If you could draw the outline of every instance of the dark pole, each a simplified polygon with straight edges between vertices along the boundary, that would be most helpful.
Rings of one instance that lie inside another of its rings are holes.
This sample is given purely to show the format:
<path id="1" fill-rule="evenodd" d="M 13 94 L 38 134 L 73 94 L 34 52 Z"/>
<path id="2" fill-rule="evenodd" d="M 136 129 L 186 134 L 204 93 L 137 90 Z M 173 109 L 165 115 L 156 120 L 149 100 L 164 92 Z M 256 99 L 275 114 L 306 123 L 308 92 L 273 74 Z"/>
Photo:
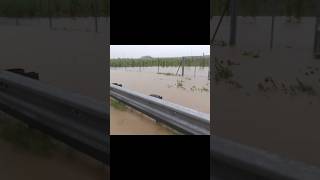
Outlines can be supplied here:
<path id="1" fill-rule="evenodd" d="M 49 22 L 49 26 L 51 30 L 52 28 L 52 16 L 51 5 L 51 1 L 53 0 L 48 0 L 48 10 Z"/>
<path id="2" fill-rule="evenodd" d="M 273 49 L 273 45 L 274 35 L 274 25 L 275 17 L 276 16 L 272 15 L 271 26 L 271 30 L 270 45 L 270 49 Z"/>
<path id="3" fill-rule="evenodd" d="M 270 50 L 274 49 L 273 48 L 274 40 L 274 30 L 275 18 L 276 14 L 275 12 L 276 8 L 274 7 L 272 7 L 274 3 L 277 3 L 275 2 L 277 1 L 273 0 L 269 2 L 271 2 L 271 4 L 267 4 L 272 8 L 270 9 L 271 13 L 270 11 L 271 17 L 271 27 L 270 42 Z"/>
<path id="4" fill-rule="evenodd" d="M 106 0 L 107 3 L 106 4 L 107 8 L 106 6 L 106 17 L 107 25 L 106 23 L 107 38 L 107 43 L 109 46 L 110 42 L 110 24 L 109 22 L 110 18 L 109 20 L 110 16 L 110 7 L 109 9 L 110 5 L 110 0 Z"/>
<path id="5" fill-rule="evenodd" d="M 231 0 L 230 5 L 230 16 L 231 20 L 230 25 L 230 38 L 229 45 L 231 46 L 235 46 L 236 44 L 237 22 L 237 0 Z"/>
<path id="6" fill-rule="evenodd" d="M 98 32 L 98 1 L 96 0 L 94 0 L 94 9 L 93 7 L 94 11 L 94 18 L 95 28 L 95 32 Z"/>
<path id="7" fill-rule="evenodd" d="M 183 56 L 182 61 L 182 76 L 184 76 L 184 68 L 185 62 L 185 58 Z"/>
<path id="8" fill-rule="evenodd" d="M 210 56 L 209 54 L 208 65 L 208 80 L 210 80 Z"/>
<path id="9" fill-rule="evenodd" d="M 315 24 L 315 28 L 314 45 L 314 57 L 319 58 L 320 54 L 319 53 L 319 47 L 320 49 L 319 44 L 320 46 L 319 42 L 320 34 L 319 35 L 320 27 L 320 3 L 319 1 L 315 1 L 316 5 L 315 3 L 316 11 Z"/>

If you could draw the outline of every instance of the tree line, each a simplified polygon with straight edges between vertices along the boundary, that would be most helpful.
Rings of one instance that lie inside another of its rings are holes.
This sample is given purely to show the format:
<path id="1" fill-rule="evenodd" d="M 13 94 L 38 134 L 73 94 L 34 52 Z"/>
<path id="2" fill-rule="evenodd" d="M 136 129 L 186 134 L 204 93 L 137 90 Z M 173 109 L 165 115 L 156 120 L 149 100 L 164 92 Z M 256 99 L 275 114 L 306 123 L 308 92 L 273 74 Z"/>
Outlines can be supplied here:
<path id="1" fill-rule="evenodd" d="M 292 16 L 298 18 L 304 16 L 315 16 L 315 4 L 317 0 L 237 0 L 237 8 L 239 16 L 253 16 L 251 17 L 260 16 L 269 16 L 273 15 L 280 16 Z M 213 5 L 212 11 L 213 9 L 212 15 L 217 16 L 221 15 L 228 0 L 213 0 L 212 7 Z"/>
<path id="2" fill-rule="evenodd" d="M 50 16 L 63 17 L 78 17 L 101 16 L 105 16 L 109 14 L 108 9 L 108 0 L 0 0 L 0 16 L 5 17 L 46 17 Z"/>
<path id="3" fill-rule="evenodd" d="M 180 66 L 182 63 L 182 59 L 181 57 L 178 57 L 174 58 L 157 58 L 147 59 L 143 58 L 133 59 L 124 58 L 118 59 L 111 59 L 110 62 L 110 66 L 113 67 L 151 67 L 156 66 L 165 67 Z M 183 61 L 184 66 L 191 66 L 208 67 L 209 65 L 209 60 L 210 62 L 209 56 L 203 56 L 205 57 L 194 58 L 190 57 L 186 58 L 184 58 L 184 63 Z"/>

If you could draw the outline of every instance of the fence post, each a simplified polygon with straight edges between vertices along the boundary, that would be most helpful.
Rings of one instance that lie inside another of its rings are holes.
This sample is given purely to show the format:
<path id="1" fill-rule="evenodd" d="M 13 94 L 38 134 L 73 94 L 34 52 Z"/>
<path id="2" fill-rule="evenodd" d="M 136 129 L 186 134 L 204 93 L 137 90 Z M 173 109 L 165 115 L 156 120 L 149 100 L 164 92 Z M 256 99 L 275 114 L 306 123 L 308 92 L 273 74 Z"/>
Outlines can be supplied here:
<path id="1" fill-rule="evenodd" d="M 184 71 L 185 59 L 186 58 L 182 57 L 182 76 L 184 76 Z"/>
<path id="2" fill-rule="evenodd" d="M 49 23 L 49 28 L 52 29 L 52 16 L 51 5 L 51 1 L 53 0 L 48 0 L 48 9 Z"/>
<path id="3" fill-rule="evenodd" d="M 272 18 L 271 23 L 271 28 L 270 43 L 270 49 L 273 49 L 273 45 L 274 33 L 274 25 L 275 17 L 273 14 L 272 16 L 271 20 Z"/>
<path id="4" fill-rule="evenodd" d="M 208 64 L 208 80 L 210 80 L 210 57 L 209 55 Z"/>
<path id="5" fill-rule="evenodd" d="M 159 72 L 159 65 L 160 61 L 158 57 L 158 74 Z"/>
<path id="6" fill-rule="evenodd" d="M 97 0 L 94 0 L 94 18 L 95 28 L 95 32 L 98 32 L 98 4 Z"/>
<path id="7" fill-rule="evenodd" d="M 274 35 L 274 30 L 275 16 L 276 15 L 275 11 L 275 7 L 271 8 L 271 17 L 272 15 L 271 20 L 271 28 L 270 43 L 270 48 L 272 51 L 273 47 Z M 272 3 L 272 4 L 276 2 L 274 0 L 270 2 Z"/>
<path id="8" fill-rule="evenodd" d="M 231 17 L 230 26 L 230 38 L 229 45 L 232 46 L 236 45 L 237 27 L 237 0 L 231 0 L 230 7 L 230 19 Z"/>
<path id="9" fill-rule="evenodd" d="M 197 65 L 198 64 L 194 63 L 195 65 L 194 74 L 194 78 L 196 78 L 196 69 Z M 194 61 L 193 56 L 192 58 L 193 63 Z"/>
<path id="10" fill-rule="evenodd" d="M 318 59 L 319 57 L 320 59 L 320 41 L 319 43 L 320 37 L 320 3 L 319 1 L 315 1 L 316 5 L 315 3 L 316 11 L 315 24 L 315 28 L 314 45 L 314 57 Z"/>

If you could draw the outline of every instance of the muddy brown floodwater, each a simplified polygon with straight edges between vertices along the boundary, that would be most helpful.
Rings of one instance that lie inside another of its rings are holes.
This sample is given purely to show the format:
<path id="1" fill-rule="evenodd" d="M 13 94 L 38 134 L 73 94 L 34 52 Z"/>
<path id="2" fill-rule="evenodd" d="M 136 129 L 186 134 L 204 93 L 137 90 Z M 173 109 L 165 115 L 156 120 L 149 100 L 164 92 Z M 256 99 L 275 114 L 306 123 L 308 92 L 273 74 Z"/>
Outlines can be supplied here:
<path id="1" fill-rule="evenodd" d="M 32 154 L 16 148 L 11 144 L 0 140 L 0 148 L 1 146 L 0 155 L 1 160 L 0 163 L 1 175 L 1 179 L 18 179 L 35 180 L 46 179 L 50 180 L 65 179 L 72 180 L 70 179 L 88 180 L 92 179 L 99 180 L 104 180 L 109 178 L 108 174 L 107 176 L 108 171 L 107 167 L 85 155 L 74 151 L 72 157 L 68 157 L 65 153 L 58 152 L 52 157 L 43 157 Z"/>
<path id="2" fill-rule="evenodd" d="M 207 78 L 207 76 L 199 76 L 195 78 L 187 75 L 185 77 L 170 75 L 158 74 L 155 72 L 151 72 L 127 71 L 123 69 L 110 69 L 110 82 L 112 83 L 116 82 L 122 84 L 124 88 L 125 88 L 142 93 L 146 95 L 155 94 L 161 95 L 164 100 L 168 101 L 190 108 L 206 113 L 210 113 L 210 82 Z M 173 132 L 155 123 L 145 116 L 139 113 L 130 111 L 121 111 L 112 107 L 111 106 L 110 112 L 111 130 L 111 134 L 174 134 Z"/>
<path id="3" fill-rule="evenodd" d="M 1 51 L 0 56 L 1 61 L 0 66 L 0 70 L 11 68 L 22 68 L 29 72 L 32 71 L 39 73 L 41 82 L 52 85 L 72 93 L 77 93 L 104 102 L 106 93 L 105 89 L 107 77 L 105 68 L 107 64 L 105 60 L 107 55 L 106 46 L 106 34 L 102 27 L 106 27 L 106 20 L 102 19 L 98 33 L 85 29 L 95 27 L 92 25 L 87 25 L 94 21 L 91 19 L 84 20 L 79 18 L 75 22 L 69 18 L 64 18 L 54 19 L 54 30 L 50 30 L 48 26 L 48 20 L 44 18 L 42 19 L 19 19 L 20 26 L 15 26 L 15 19 L 0 17 L 0 47 Z M 74 151 L 72 157 L 64 152 L 55 152 L 53 157 L 42 157 L 31 154 L 22 150 L 18 150 L 10 143 L 0 140 L 0 179 L 20 179 L 31 180 L 46 179 L 51 180 L 64 179 L 103 180 L 108 179 L 107 173 L 107 169 L 104 165 L 85 155 Z M 2 117 L 2 113 L 0 113 L 0 121 Z"/>
<path id="4" fill-rule="evenodd" d="M 214 57 L 227 64 L 229 60 L 236 64 L 227 66 L 233 73 L 232 79 L 243 86 L 238 88 L 228 83 L 217 83 L 214 87 L 214 112 L 215 116 L 213 134 L 247 145 L 263 149 L 290 159 L 302 161 L 312 165 L 320 166 L 319 126 L 320 84 L 320 61 L 313 56 L 315 18 L 302 18 L 300 23 L 287 23 L 285 17 L 276 17 L 274 46 L 271 51 L 268 46 L 270 41 L 269 33 L 271 17 L 258 17 L 256 23 L 247 23 L 251 19 L 239 17 L 238 35 L 237 46 L 233 48 L 216 46 L 214 50 Z M 227 40 L 229 23 L 228 17 L 222 25 L 217 38 L 221 40 Z M 274 83 L 274 86 L 268 86 L 270 77 Z"/>

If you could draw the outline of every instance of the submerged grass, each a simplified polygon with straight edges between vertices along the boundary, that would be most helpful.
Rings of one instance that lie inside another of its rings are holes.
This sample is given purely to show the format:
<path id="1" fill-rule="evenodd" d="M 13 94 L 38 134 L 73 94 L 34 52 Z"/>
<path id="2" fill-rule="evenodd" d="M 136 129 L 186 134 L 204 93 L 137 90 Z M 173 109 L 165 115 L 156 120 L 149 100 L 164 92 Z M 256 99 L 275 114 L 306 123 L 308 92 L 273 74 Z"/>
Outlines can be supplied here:
<path id="1" fill-rule="evenodd" d="M 184 82 L 181 78 L 180 80 L 178 79 L 177 78 L 176 87 L 179 88 L 185 89 L 183 85 L 183 81 Z"/>
<path id="2" fill-rule="evenodd" d="M 259 52 L 249 51 L 243 51 L 242 54 L 244 56 L 246 56 L 254 58 L 259 58 L 260 56 Z"/>
<path id="3" fill-rule="evenodd" d="M 161 72 L 157 73 L 157 74 L 169 76 L 175 76 L 175 74 L 171 73 L 159 73 Z"/>
<path id="4" fill-rule="evenodd" d="M 119 111 L 123 111 L 127 110 L 127 106 L 123 103 L 119 101 L 112 98 L 110 98 L 110 102 L 111 106 L 115 108 L 116 109 L 121 110 Z"/>
<path id="5" fill-rule="evenodd" d="M 234 74 L 233 73 L 229 66 L 224 65 L 224 62 L 223 61 L 219 61 L 219 59 L 217 58 L 215 58 L 215 62 L 214 69 L 216 71 L 215 74 L 215 81 L 217 82 L 223 80 L 227 80 L 233 77 Z"/>
<path id="6" fill-rule="evenodd" d="M 44 134 L 37 130 L 29 127 L 26 125 L 22 123 L 13 121 L 14 122 L 9 122 L 1 123 L 0 134 L 0 139 L 1 139 L 12 144 L 17 148 L 31 153 L 34 154 L 42 156 L 48 156 L 52 155 L 53 151 L 57 149 L 58 147 L 57 143 L 50 137 L 48 135 Z"/>
<path id="7" fill-rule="evenodd" d="M 200 88 L 195 86 L 194 84 L 190 89 L 192 92 L 198 92 L 196 91 L 201 92 L 207 92 L 210 90 L 208 88 L 204 87 L 204 86 Z"/>

